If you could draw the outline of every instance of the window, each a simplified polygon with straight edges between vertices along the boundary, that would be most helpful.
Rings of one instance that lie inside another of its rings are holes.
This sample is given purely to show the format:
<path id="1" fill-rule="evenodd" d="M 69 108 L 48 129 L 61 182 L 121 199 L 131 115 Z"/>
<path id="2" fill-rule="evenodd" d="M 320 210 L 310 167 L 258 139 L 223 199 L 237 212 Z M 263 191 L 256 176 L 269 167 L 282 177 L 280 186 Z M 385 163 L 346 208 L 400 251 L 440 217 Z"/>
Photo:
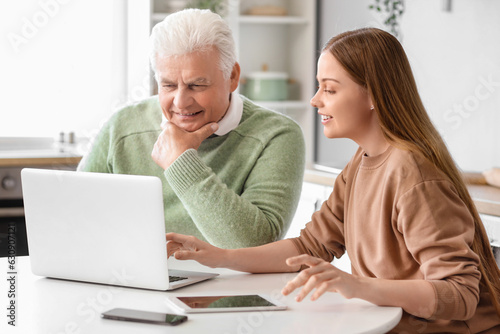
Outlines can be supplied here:
<path id="1" fill-rule="evenodd" d="M 55 137 L 61 131 L 73 131 L 79 136 L 91 136 L 120 103 L 124 102 L 126 93 L 126 63 L 125 40 L 126 36 L 125 11 L 126 2 L 119 0 L 109 1 L 89 0 L 81 1 L 59 0 L 24 0 L 22 1 L 3 1 L 0 5 L 0 89 L 2 98 L 0 113 L 0 136 L 7 137 L 34 136 L 39 137 Z"/>

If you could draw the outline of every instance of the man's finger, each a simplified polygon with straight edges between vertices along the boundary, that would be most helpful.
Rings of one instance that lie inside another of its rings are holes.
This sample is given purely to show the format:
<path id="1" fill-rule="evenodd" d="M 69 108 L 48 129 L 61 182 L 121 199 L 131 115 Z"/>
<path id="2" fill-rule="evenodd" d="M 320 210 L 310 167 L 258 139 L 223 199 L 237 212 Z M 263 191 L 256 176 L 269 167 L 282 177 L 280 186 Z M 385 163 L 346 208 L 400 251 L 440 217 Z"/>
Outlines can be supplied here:
<path id="1" fill-rule="evenodd" d="M 197 130 L 195 132 L 200 140 L 200 142 L 204 140 L 214 133 L 218 130 L 219 126 L 217 123 L 211 123 L 204 125 L 204 126 Z"/>
<path id="2" fill-rule="evenodd" d="M 165 121 L 164 119 L 160 125 L 161 129 L 164 130 L 169 122 L 167 122 L 169 121 L 165 119 Z"/>

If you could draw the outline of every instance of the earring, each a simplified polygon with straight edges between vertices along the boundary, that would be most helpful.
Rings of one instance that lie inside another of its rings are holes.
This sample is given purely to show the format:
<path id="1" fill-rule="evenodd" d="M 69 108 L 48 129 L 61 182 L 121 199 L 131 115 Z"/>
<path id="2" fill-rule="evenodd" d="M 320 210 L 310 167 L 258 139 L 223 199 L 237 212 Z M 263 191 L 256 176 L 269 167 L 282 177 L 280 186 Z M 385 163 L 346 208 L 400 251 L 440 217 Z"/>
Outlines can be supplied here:
<path id="1" fill-rule="evenodd" d="M 374 111 L 372 110 L 374 110 L 374 106 L 372 105 L 370 108 L 370 110 Z"/>

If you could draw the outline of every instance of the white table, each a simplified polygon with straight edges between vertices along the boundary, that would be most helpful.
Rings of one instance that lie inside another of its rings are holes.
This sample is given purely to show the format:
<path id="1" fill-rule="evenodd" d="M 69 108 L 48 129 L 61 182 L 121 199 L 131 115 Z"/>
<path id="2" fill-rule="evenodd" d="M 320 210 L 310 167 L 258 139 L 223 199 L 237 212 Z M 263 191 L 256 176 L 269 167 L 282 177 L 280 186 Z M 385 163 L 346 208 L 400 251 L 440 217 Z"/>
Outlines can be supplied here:
<path id="1" fill-rule="evenodd" d="M 43 278 L 31 274 L 29 257 L 18 257 L 16 261 L 16 328 L 8 325 L 9 285 L 9 270 L 6 258 L 0 259 L 0 272 L 4 273 L 0 279 L 0 304 L 2 310 L 0 328 L 0 333 L 48 333 L 52 334 L 73 333 L 111 334 L 144 333 L 237 333 L 245 334 L 264 333 L 298 333 L 302 334 L 327 333 L 385 333 L 399 323 L 403 311 L 396 307 L 379 307 L 359 299 L 348 300 L 336 293 L 328 293 L 313 303 L 307 299 L 300 303 L 295 302 L 294 297 L 297 292 L 287 297 L 282 296 L 280 292 L 285 283 L 297 274 L 246 274 L 224 269 L 213 269 L 204 267 L 193 261 L 183 261 L 169 260 L 173 268 L 220 272 L 220 276 L 214 279 L 170 292 L 162 292 Z M 154 325 L 102 319 L 100 315 L 103 311 L 116 307 L 171 313 L 176 313 L 165 301 L 168 295 L 216 295 L 221 293 L 226 294 L 265 293 L 280 299 L 289 307 L 287 311 L 222 313 L 212 314 L 189 314 L 188 321 L 177 326 Z"/>

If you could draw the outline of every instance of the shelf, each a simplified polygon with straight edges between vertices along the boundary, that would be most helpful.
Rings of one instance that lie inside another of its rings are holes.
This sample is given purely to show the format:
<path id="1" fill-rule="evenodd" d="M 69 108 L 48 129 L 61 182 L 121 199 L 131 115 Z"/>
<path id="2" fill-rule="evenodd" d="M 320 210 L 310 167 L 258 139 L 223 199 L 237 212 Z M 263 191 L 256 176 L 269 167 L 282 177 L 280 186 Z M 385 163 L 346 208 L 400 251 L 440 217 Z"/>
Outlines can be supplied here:
<path id="1" fill-rule="evenodd" d="M 267 16 L 245 15 L 241 15 L 238 19 L 240 23 L 245 24 L 307 24 L 308 22 L 307 18 L 292 16 Z"/>
<path id="2" fill-rule="evenodd" d="M 284 24 L 282 25 L 291 24 L 306 24 L 309 22 L 306 18 L 294 16 L 266 16 L 246 15 L 242 15 L 238 17 L 238 21 L 243 24 Z M 162 20 L 171 13 L 161 13 L 157 12 L 151 14 L 152 20 L 156 22 L 162 21 Z"/>
<path id="3" fill-rule="evenodd" d="M 295 101 L 291 100 L 285 101 L 265 101 L 251 100 L 254 102 L 259 105 L 261 105 L 267 108 L 272 109 L 302 109 L 307 108 L 310 106 L 308 102 L 302 101 Z"/>
<path id="4" fill-rule="evenodd" d="M 157 13 L 152 13 L 151 16 L 152 21 L 159 22 L 165 19 L 170 13 L 163 13 L 155 12 Z"/>
<path id="5" fill-rule="evenodd" d="M 224 17 L 231 29 L 235 40 L 238 60 L 242 70 L 242 78 L 251 72 L 260 70 L 263 64 L 267 64 L 270 70 L 278 72 L 286 72 L 290 77 L 297 81 L 297 85 L 290 88 L 289 100 L 281 101 L 252 101 L 257 104 L 288 116 L 295 120 L 302 128 L 306 144 L 306 161 L 312 164 L 314 148 L 315 115 L 309 101 L 312 95 L 305 94 L 315 88 L 316 40 L 316 1 L 305 0 L 223 0 L 227 5 Z M 150 3 L 147 9 L 149 20 L 149 35 L 151 27 L 160 22 L 175 11 L 170 6 L 178 0 L 146 0 L 137 3 Z M 249 9 L 264 4 L 272 6 L 280 6 L 286 9 L 287 15 L 249 15 Z M 129 16 L 134 20 L 139 21 L 142 28 L 144 23 L 133 11 Z M 142 73 L 138 73 L 136 78 L 142 78 Z M 130 41 L 129 46 L 138 44 Z M 239 90 L 244 91 L 243 84 Z M 154 90 L 152 83 L 152 93 Z"/>

